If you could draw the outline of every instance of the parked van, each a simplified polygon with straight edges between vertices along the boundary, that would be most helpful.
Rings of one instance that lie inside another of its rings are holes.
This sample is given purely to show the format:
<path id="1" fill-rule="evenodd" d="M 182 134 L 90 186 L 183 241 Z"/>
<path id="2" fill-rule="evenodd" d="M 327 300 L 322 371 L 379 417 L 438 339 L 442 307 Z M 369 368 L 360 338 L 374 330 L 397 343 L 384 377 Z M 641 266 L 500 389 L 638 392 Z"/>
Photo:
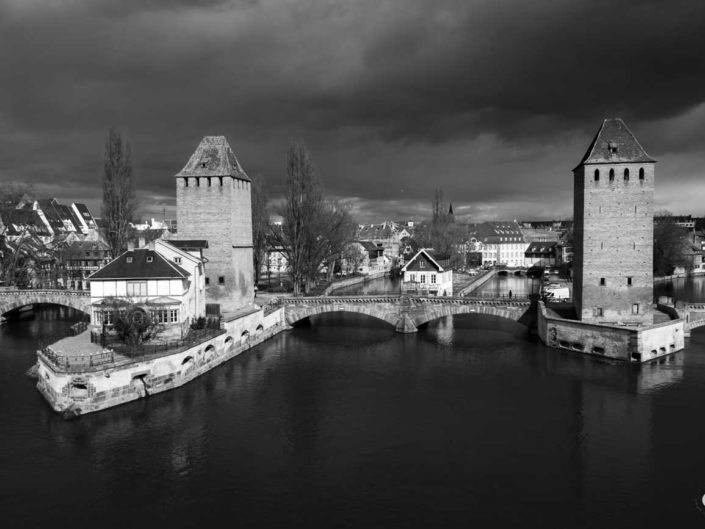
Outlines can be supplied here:
<path id="1" fill-rule="evenodd" d="M 545 301 L 570 301 L 570 291 L 568 287 L 549 286 L 545 288 L 543 292 L 543 296 Z"/>

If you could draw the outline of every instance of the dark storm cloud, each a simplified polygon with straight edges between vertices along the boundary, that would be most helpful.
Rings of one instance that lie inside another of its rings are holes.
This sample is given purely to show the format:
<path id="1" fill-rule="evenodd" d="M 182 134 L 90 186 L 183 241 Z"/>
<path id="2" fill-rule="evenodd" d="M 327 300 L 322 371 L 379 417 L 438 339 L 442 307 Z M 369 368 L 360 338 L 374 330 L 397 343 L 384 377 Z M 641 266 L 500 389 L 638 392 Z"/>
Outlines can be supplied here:
<path id="1" fill-rule="evenodd" d="M 272 196 L 281 193 L 283 159 L 289 139 L 304 136 L 332 194 L 355 198 L 383 217 L 392 202 L 410 210 L 425 205 L 436 184 L 490 216 L 493 203 L 501 216 L 522 202 L 535 211 L 548 192 L 562 200 L 570 195 L 569 171 L 579 159 L 603 117 L 623 116 L 652 155 L 679 154 L 688 162 L 664 161 L 678 183 L 692 183 L 695 165 L 687 155 L 696 151 L 705 129 L 702 92 L 705 64 L 698 56 L 705 47 L 705 3 L 697 1 L 447 1 L 397 0 L 348 2 L 327 0 L 281 1 L 65 1 L 13 1 L 0 6 L 0 129 L 5 147 L 0 154 L 0 177 L 45 183 L 60 178 L 72 189 L 93 189 L 97 199 L 104 132 L 114 124 L 126 130 L 133 143 L 140 190 L 161 204 L 173 205 L 173 178 L 204 134 L 226 134 L 248 171 L 265 174 Z"/>

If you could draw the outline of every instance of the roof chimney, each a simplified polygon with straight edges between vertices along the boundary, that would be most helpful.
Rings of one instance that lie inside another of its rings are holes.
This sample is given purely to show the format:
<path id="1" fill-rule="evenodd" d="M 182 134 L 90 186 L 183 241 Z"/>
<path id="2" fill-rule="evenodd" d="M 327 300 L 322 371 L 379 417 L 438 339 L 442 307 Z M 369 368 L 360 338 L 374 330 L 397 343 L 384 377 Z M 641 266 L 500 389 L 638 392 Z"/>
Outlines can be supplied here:
<path id="1" fill-rule="evenodd" d="M 143 248 L 145 245 L 145 240 L 144 236 L 140 236 L 138 239 L 138 246 L 139 248 Z"/>
<path id="2" fill-rule="evenodd" d="M 128 241 L 127 246 L 127 250 L 130 251 L 134 251 L 134 242 L 132 241 Z"/>
<path id="3" fill-rule="evenodd" d="M 153 240 L 148 243 L 148 247 L 150 251 L 155 251 L 155 242 Z"/>

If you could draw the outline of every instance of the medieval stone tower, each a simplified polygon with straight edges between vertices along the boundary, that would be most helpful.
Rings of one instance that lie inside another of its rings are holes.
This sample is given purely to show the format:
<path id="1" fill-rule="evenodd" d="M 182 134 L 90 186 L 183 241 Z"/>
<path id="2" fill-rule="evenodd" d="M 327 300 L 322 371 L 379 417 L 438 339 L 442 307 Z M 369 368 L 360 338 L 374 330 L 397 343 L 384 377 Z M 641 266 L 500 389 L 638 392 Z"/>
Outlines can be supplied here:
<path id="1" fill-rule="evenodd" d="M 578 318 L 583 321 L 599 323 L 636 323 L 649 324 L 653 322 L 653 205 L 655 160 L 648 155 L 621 119 L 615 118 L 604 121 L 580 163 L 574 170 L 574 273 L 573 292 L 574 304 Z"/>
<path id="2" fill-rule="evenodd" d="M 220 303 L 222 312 L 230 312 L 254 303 L 253 246 L 251 203 L 251 181 L 240 165 L 225 137 L 221 136 L 205 136 L 184 167 L 176 176 L 177 198 L 177 223 L 179 240 L 204 239 L 209 243 L 203 254 L 208 260 L 205 267 L 207 302 Z"/>

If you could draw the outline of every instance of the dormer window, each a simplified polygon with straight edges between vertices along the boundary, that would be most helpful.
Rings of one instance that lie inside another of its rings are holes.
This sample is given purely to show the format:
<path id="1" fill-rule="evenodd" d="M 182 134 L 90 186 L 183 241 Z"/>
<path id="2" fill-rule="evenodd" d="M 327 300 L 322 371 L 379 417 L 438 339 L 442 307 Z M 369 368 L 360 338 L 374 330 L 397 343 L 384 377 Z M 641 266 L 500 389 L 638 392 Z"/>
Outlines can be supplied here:
<path id="1" fill-rule="evenodd" d="M 153 262 L 153 257 L 151 256 L 149 256 L 146 258 L 146 262 L 149 263 Z"/>
<path id="2" fill-rule="evenodd" d="M 610 142 L 608 145 L 608 150 L 610 154 L 616 154 L 617 152 L 617 144 L 613 142 Z"/>
<path id="3" fill-rule="evenodd" d="M 201 167 L 202 168 L 206 168 L 207 164 L 206 162 L 202 162 L 200 163 Z"/>
<path id="4" fill-rule="evenodd" d="M 132 256 L 128 256 L 127 258 L 126 256 L 126 261 L 127 263 L 131 263 L 133 262 L 133 258 Z"/>
<path id="5" fill-rule="evenodd" d="M 419 263 L 419 268 L 423 269 L 424 267 L 425 269 L 425 263 L 422 259 Z"/>

